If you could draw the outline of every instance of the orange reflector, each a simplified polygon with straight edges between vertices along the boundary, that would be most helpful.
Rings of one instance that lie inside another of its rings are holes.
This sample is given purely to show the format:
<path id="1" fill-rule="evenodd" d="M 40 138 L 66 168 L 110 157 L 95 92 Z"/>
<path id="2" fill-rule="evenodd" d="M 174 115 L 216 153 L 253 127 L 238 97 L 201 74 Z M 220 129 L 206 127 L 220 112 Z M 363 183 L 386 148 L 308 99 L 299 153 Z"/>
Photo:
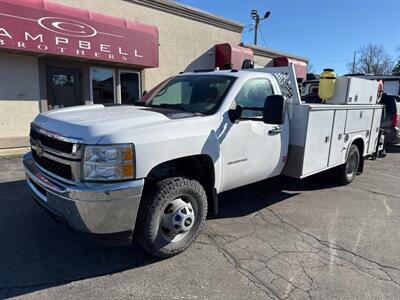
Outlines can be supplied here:
<path id="1" fill-rule="evenodd" d="M 133 151 L 131 147 L 127 147 L 123 149 L 122 154 L 123 152 L 122 158 L 124 162 L 128 161 L 132 161 L 133 159 Z"/>
<path id="2" fill-rule="evenodd" d="M 134 174 L 133 165 L 126 165 L 122 166 L 122 174 L 124 178 L 130 177 L 129 178 L 133 177 Z"/>

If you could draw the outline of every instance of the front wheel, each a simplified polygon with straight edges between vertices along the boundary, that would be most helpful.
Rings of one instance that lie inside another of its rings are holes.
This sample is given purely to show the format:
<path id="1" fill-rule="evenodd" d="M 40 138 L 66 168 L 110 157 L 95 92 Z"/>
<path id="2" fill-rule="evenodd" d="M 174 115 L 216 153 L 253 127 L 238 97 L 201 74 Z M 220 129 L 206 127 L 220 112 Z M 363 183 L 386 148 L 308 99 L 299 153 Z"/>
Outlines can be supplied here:
<path id="1" fill-rule="evenodd" d="M 175 177 L 162 180 L 154 184 L 149 191 L 145 193 L 140 208 L 136 224 L 136 236 L 142 247 L 155 256 L 166 258 L 177 254 L 189 247 L 201 232 L 207 213 L 207 197 L 203 187 L 198 181 L 191 179 L 180 177 Z"/>
<path id="2" fill-rule="evenodd" d="M 350 148 L 346 161 L 346 163 L 336 168 L 335 176 L 337 180 L 340 184 L 346 185 L 352 182 L 356 175 L 359 167 L 360 161 L 360 154 L 359 150 L 357 146 L 353 144 Z"/>

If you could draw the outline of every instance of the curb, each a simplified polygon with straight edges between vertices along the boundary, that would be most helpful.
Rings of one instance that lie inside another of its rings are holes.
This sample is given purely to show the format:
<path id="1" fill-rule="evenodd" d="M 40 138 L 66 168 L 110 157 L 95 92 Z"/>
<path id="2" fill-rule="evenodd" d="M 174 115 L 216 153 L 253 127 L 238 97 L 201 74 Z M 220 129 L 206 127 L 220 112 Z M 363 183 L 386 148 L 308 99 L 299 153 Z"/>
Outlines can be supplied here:
<path id="1" fill-rule="evenodd" d="M 30 148 L 28 147 L 22 147 L 20 148 L 14 148 L 4 149 L 0 149 L 0 157 L 6 157 L 21 156 L 26 153 L 30 151 Z"/>

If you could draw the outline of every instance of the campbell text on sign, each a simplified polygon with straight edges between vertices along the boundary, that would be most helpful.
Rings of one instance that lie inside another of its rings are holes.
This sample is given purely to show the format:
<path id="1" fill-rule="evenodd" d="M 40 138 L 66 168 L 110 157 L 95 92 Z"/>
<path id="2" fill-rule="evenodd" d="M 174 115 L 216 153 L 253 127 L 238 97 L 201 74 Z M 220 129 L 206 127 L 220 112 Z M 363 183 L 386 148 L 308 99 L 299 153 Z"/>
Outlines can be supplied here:
<path id="1" fill-rule="evenodd" d="M 112 18 L 113 24 L 109 22 L 103 22 L 102 18 L 107 21 L 111 18 L 95 14 L 88 14 L 93 17 L 89 19 L 79 19 L 72 16 L 63 15 L 59 8 L 64 6 L 58 5 L 57 12 L 41 9 L 34 9 L 13 4 L 8 0 L 0 0 L 0 48 L 22 51 L 45 53 L 106 61 L 110 61 L 148 67 L 158 67 L 158 36 L 157 29 L 153 26 L 136 23 L 129 23 L 124 20 Z M 115 26 L 116 21 L 122 26 Z"/>

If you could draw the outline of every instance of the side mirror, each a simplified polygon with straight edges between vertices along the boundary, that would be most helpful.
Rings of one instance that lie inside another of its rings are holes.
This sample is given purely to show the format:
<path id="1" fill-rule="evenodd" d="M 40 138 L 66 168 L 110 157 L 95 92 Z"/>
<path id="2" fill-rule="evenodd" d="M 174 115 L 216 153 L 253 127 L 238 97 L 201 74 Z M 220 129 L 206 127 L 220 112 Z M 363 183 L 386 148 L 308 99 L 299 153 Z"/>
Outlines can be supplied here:
<path id="1" fill-rule="evenodd" d="M 285 98 L 281 95 L 272 95 L 267 97 L 266 98 L 263 113 L 263 122 L 269 124 L 283 124 L 285 120 L 286 108 L 286 103 Z"/>
<path id="2" fill-rule="evenodd" d="M 237 105 L 234 109 L 230 109 L 228 112 L 229 119 L 230 119 L 233 124 L 237 119 L 240 119 L 244 108 L 242 105 Z"/>

